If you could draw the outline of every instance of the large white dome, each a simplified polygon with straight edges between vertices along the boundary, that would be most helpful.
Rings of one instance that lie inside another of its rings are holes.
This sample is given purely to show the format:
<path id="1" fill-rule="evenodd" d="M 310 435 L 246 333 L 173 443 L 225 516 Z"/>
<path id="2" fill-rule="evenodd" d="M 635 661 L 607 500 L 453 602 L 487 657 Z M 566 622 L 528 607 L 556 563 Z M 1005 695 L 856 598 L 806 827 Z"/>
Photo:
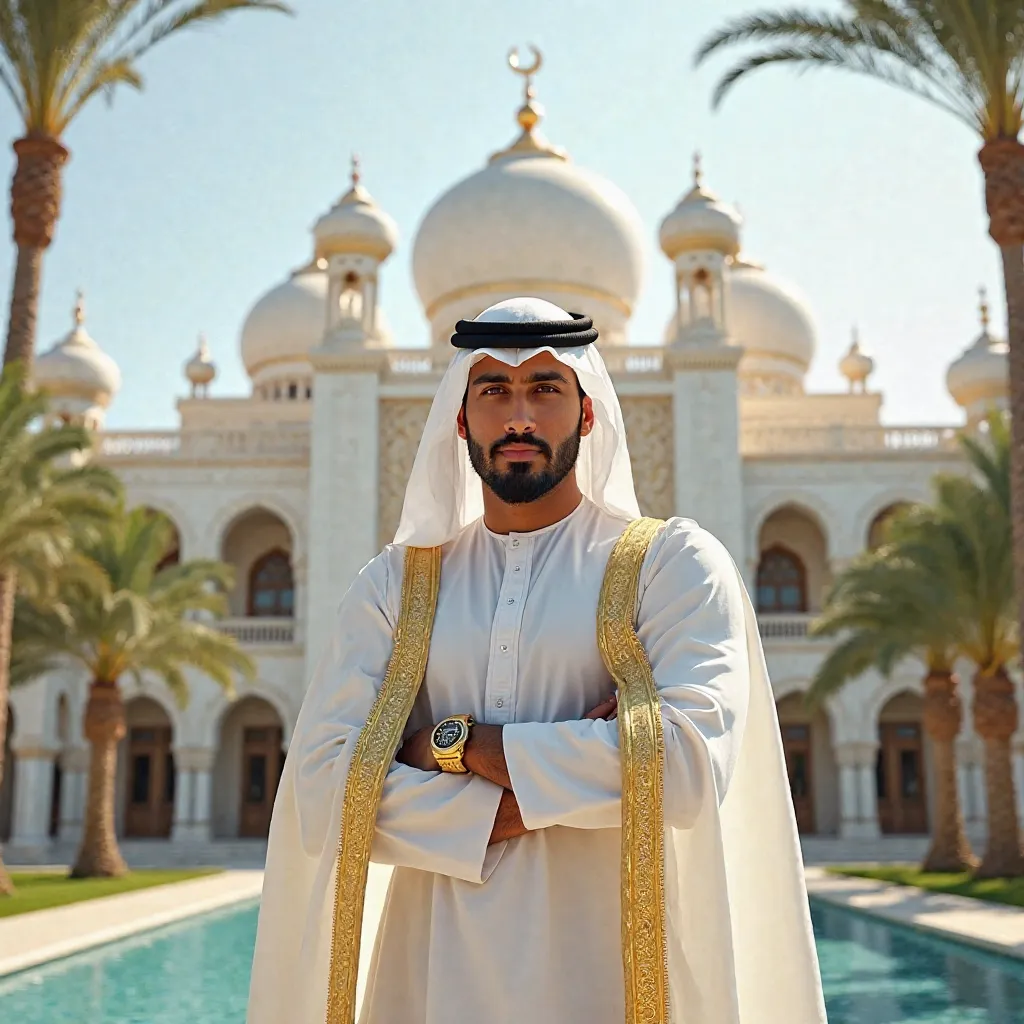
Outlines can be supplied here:
<path id="1" fill-rule="evenodd" d="M 472 317 L 499 300 L 519 295 L 532 295 L 593 317 L 606 342 L 624 341 L 625 326 L 639 295 L 643 273 L 643 227 L 635 207 L 619 188 L 601 176 L 573 164 L 559 152 L 536 139 L 520 115 L 525 134 L 514 146 L 494 156 L 486 167 L 464 179 L 439 198 L 426 215 L 415 238 L 413 261 L 414 280 L 436 344 L 445 344 L 457 319 Z"/>
<path id="2" fill-rule="evenodd" d="M 737 262 L 726 272 L 726 327 L 730 342 L 745 349 L 739 369 L 741 381 L 747 391 L 774 393 L 794 393 L 802 390 L 804 377 L 811 364 L 815 349 L 816 332 L 810 312 L 801 297 L 787 285 L 756 266 Z"/>
<path id="3" fill-rule="evenodd" d="M 242 359 L 249 377 L 254 377 L 263 367 L 276 363 L 306 363 L 311 349 L 322 341 L 326 326 L 328 277 L 326 271 L 314 264 L 296 272 L 262 296 L 252 308 L 243 325 L 240 345 Z"/>
<path id="4" fill-rule="evenodd" d="M 967 413 L 969 424 L 981 419 L 992 409 L 1004 409 L 1008 406 L 1009 376 L 1008 360 L 1009 348 L 1006 342 L 991 334 L 987 298 L 982 289 L 981 302 L 981 332 L 974 342 L 950 366 L 947 373 L 947 387 L 952 397 Z"/>

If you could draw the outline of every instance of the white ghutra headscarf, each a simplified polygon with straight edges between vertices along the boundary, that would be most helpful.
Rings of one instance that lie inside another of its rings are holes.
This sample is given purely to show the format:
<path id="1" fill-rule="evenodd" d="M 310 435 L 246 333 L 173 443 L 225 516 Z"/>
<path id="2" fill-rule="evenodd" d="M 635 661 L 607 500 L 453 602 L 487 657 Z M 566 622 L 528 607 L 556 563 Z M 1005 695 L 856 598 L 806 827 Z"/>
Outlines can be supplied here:
<path id="1" fill-rule="evenodd" d="M 615 515 L 632 519 L 641 516 L 635 494 L 621 408 L 604 361 L 593 343 L 570 348 L 545 344 L 535 347 L 513 348 L 494 347 L 460 348 L 451 361 L 435 394 L 408 482 L 400 523 L 394 540 L 395 544 L 429 548 L 449 542 L 483 513 L 482 484 L 470 461 L 467 443 L 458 436 L 456 420 L 466 392 L 471 366 L 487 355 L 515 368 L 542 352 L 549 352 L 575 373 L 583 390 L 592 399 L 595 417 L 593 431 L 582 439 L 575 473 L 581 492 L 598 506 Z M 573 315 L 542 299 L 520 297 L 491 306 L 476 318 L 476 322 L 512 325 L 574 320 Z"/>

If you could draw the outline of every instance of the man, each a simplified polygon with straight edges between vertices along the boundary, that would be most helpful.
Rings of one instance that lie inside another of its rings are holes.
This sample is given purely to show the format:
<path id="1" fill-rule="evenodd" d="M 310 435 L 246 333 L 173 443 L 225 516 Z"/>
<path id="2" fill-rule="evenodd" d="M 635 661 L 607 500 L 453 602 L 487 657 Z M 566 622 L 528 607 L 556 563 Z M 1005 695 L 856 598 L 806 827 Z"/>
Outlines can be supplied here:
<path id="1" fill-rule="evenodd" d="M 814 1024 L 826 1020 L 780 739 L 754 617 L 734 563 L 719 542 L 689 519 L 660 524 L 639 518 L 621 412 L 590 321 L 534 298 L 499 304 L 456 328 L 456 354 L 439 387 L 415 461 L 396 541 L 361 572 L 341 604 L 336 633 L 308 691 L 292 742 L 274 812 L 250 997 L 249 1024 L 352 1024 L 359 950 L 377 930 L 359 1018 L 363 1024 Z M 363 912 L 368 860 L 395 867 L 379 924 Z"/>

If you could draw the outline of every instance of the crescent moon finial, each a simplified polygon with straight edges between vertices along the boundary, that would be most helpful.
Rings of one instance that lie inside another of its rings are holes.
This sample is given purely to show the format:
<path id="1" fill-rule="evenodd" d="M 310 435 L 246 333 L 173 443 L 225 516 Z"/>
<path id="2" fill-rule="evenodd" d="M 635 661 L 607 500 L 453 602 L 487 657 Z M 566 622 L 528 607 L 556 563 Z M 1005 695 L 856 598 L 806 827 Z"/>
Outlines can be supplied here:
<path id="1" fill-rule="evenodd" d="M 513 71 L 529 79 L 533 77 L 541 68 L 543 64 L 543 56 L 539 49 L 534 45 L 530 44 L 530 49 L 533 55 L 533 62 L 528 66 L 524 66 L 521 61 L 518 47 L 514 47 L 509 51 L 508 58 L 508 64 Z"/>

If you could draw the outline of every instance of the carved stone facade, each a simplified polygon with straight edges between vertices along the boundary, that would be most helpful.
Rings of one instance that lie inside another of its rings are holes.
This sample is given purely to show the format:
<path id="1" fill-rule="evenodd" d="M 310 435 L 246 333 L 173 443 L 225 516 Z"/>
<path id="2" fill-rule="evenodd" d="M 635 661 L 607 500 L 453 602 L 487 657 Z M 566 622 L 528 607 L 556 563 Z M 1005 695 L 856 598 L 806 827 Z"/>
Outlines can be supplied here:
<path id="1" fill-rule="evenodd" d="M 671 395 L 659 396 L 623 396 L 621 402 L 637 497 L 643 514 L 666 519 L 674 514 L 674 430 Z"/>
<path id="2" fill-rule="evenodd" d="M 379 421 L 379 481 L 378 485 L 379 539 L 381 547 L 393 540 L 400 518 L 407 482 L 431 404 L 430 399 L 389 399 L 381 399 Z"/>

